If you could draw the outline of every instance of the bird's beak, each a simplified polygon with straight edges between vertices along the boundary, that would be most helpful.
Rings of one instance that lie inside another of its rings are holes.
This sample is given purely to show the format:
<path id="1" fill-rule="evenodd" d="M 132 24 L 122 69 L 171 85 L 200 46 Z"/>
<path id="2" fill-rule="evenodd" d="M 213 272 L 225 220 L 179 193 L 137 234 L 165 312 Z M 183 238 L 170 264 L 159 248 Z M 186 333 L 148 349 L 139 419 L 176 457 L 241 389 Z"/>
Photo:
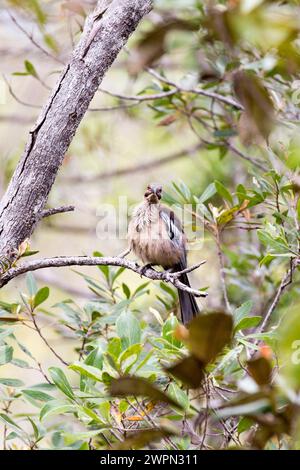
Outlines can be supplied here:
<path id="1" fill-rule="evenodd" d="M 160 192 L 161 194 L 162 189 L 160 185 L 156 185 L 152 187 L 152 190 L 154 194 L 159 195 Z"/>

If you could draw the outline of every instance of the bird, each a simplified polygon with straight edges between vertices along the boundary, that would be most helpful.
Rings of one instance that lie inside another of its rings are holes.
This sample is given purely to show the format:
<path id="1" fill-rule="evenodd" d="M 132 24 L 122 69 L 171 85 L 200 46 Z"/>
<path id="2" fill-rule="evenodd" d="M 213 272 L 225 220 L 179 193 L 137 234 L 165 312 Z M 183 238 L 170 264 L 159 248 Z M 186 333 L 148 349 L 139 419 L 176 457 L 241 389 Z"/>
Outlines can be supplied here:
<path id="1" fill-rule="evenodd" d="M 162 193 L 163 189 L 161 184 L 156 183 L 151 183 L 146 188 L 143 201 L 134 210 L 128 228 L 128 237 L 129 247 L 137 257 L 141 259 L 144 264 L 141 270 L 142 275 L 148 268 L 155 266 L 162 266 L 166 271 L 173 272 L 178 272 L 187 269 L 187 240 L 180 221 L 171 209 L 161 204 Z M 194 296 L 191 293 L 178 289 L 178 293 L 181 313 L 181 319 L 183 324 L 188 324 L 195 316 L 199 314 L 199 309 Z M 179 278 L 182 283 L 190 287 L 189 279 L 186 273 L 182 273 Z"/>

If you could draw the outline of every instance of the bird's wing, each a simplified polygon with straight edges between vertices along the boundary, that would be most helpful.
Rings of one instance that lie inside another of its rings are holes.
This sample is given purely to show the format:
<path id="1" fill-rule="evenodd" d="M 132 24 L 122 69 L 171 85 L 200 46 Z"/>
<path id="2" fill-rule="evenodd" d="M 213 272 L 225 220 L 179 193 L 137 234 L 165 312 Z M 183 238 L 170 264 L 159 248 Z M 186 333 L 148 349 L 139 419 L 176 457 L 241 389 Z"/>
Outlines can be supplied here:
<path id="1" fill-rule="evenodd" d="M 165 224 L 171 241 L 174 246 L 182 251 L 182 263 L 186 265 L 186 242 L 185 237 L 180 220 L 178 218 L 173 211 L 163 206 L 160 211 L 160 216 Z"/>

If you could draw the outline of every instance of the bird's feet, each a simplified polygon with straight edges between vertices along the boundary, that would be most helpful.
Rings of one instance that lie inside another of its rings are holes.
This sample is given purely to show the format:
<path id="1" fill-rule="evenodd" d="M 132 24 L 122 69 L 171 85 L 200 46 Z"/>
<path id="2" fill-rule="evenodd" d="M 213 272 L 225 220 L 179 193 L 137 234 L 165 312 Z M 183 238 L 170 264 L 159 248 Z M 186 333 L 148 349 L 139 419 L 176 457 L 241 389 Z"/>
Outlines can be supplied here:
<path id="1" fill-rule="evenodd" d="M 153 269 L 153 265 L 151 263 L 147 263 L 149 264 L 146 264 L 139 269 L 139 272 L 141 277 L 145 275 L 146 271 L 149 269 Z"/>
<path id="2" fill-rule="evenodd" d="M 163 279 L 167 282 L 172 282 L 173 280 L 173 275 L 172 277 L 173 271 L 173 269 L 172 268 L 165 270 L 163 273 Z"/>

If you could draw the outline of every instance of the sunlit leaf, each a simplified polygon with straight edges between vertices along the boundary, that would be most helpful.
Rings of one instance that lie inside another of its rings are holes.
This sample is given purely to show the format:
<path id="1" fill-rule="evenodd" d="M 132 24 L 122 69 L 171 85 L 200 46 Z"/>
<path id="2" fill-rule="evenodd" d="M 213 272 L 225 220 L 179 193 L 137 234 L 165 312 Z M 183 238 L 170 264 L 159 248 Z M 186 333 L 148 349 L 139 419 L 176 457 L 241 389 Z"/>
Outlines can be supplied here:
<path id="1" fill-rule="evenodd" d="M 55 367 L 50 367 L 49 371 L 54 382 L 57 387 L 67 396 L 72 399 L 75 399 L 75 397 L 72 389 L 64 373 L 61 368 Z"/>

